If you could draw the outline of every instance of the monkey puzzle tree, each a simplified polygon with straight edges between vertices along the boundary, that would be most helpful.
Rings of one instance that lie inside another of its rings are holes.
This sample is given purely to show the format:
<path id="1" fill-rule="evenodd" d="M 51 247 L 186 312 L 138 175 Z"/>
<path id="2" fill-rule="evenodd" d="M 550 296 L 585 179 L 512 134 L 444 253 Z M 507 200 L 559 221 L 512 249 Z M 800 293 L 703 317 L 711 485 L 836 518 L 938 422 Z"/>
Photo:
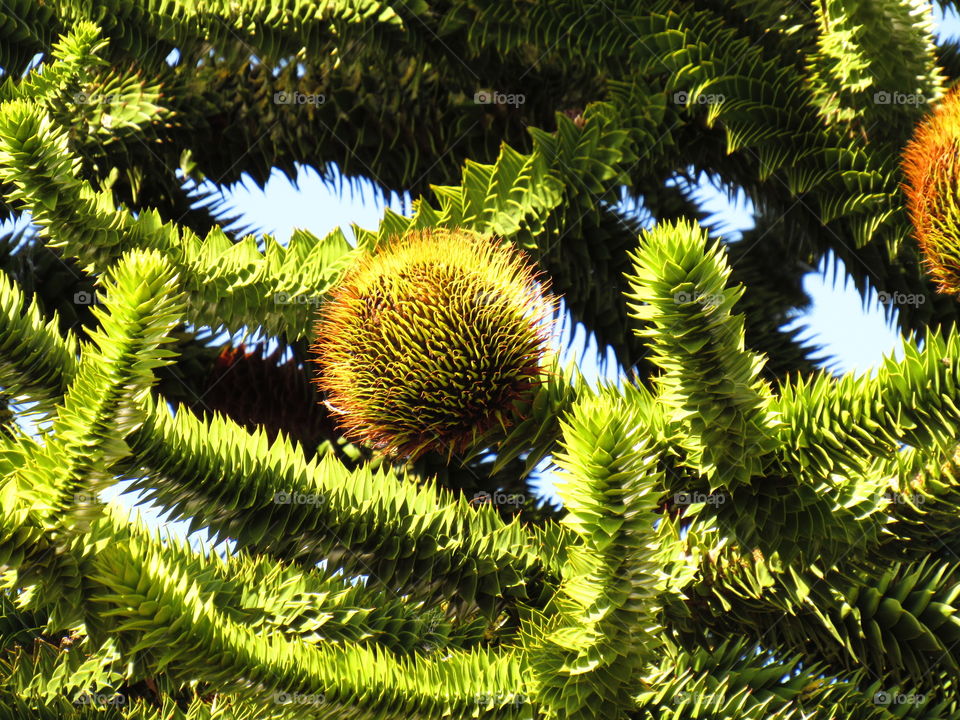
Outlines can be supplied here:
<path id="1" fill-rule="evenodd" d="M 6 235 L 0 255 L 0 474 L 0 716 L 12 718 L 736 718 L 960 718 L 960 535 L 957 530 L 960 339 L 955 325 L 957 96 L 941 97 L 960 68 L 956 45 L 933 42 L 929 5 L 918 0 L 676 2 L 168 1 L 10 0 L 0 10 L 0 184 L 4 217 L 29 216 L 31 228 Z M 195 189 L 299 166 L 417 197 L 409 216 L 387 211 L 378 227 L 318 237 L 301 229 L 284 241 L 232 232 L 215 196 Z M 831 377 L 785 324 L 807 301 L 800 279 L 824 257 L 840 258 L 863 296 L 879 291 L 909 340 L 870 377 Z M 558 299 L 630 371 L 620 384 L 592 386 L 549 345 Z M 690 188 L 701 171 L 752 198 L 757 226 L 735 242 L 712 236 Z M 121 481 L 227 549 L 166 538 L 99 494 Z M 563 506 L 534 503 L 527 478 L 546 464 Z"/>

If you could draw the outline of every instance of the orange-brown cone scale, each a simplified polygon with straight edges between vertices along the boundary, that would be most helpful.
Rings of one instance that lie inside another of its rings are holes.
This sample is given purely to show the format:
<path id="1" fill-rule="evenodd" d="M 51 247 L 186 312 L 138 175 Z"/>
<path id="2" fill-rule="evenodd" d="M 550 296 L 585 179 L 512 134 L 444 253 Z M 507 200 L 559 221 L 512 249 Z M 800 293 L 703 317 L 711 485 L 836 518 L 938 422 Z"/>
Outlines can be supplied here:
<path id="1" fill-rule="evenodd" d="M 905 150 L 902 165 L 905 177 L 903 188 L 907 198 L 907 206 L 916 237 L 923 254 L 925 267 L 943 293 L 960 294 L 960 206 L 957 193 L 960 182 L 960 93 L 955 89 L 946 95 L 934 112 L 920 123 Z"/>

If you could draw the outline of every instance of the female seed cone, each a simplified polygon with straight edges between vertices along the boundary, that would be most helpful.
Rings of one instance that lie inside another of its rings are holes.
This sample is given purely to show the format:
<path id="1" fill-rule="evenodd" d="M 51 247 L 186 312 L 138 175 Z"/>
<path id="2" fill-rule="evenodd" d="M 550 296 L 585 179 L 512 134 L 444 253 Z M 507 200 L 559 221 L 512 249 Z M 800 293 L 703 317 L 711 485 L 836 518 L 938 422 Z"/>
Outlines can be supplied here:
<path id="1" fill-rule="evenodd" d="M 510 425 L 515 403 L 528 398 L 540 380 L 556 300 L 547 294 L 548 281 L 541 280 L 519 252 L 492 239 L 464 230 L 433 229 L 412 232 L 360 262 L 347 276 L 321 311 L 313 348 L 319 369 L 318 383 L 347 438 L 369 443 L 393 455 L 415 459 L 431 448 L 448 456 L 466 450 L 478 436 L 496 425 Z"/>
<path id="2" fill-rule="evenodd" d="M 960 182 L 960 94 L 953 90 L 940 103 L 935 112 L 919 124 L 904 153 L 903 168 L 906 178 L 904 186 L 909 212 L 928 272 L 938 284 L 940 292 L 960 295 L 960 208 L 957 189 Z"/>

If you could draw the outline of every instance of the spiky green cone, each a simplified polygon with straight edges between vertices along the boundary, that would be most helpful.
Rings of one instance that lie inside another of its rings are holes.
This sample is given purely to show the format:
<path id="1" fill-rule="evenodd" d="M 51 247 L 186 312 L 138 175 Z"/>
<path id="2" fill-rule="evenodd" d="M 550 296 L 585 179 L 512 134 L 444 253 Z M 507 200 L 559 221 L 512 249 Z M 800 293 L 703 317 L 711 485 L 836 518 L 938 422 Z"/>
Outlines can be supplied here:
<path id="1" fill-rule="evenodd" d="M 529 397 L 541 378 L 556 301 L 548 292 L 548 284 L 514 247 L 466 230 L 431 229 L 411 232 L 357 264 L 321 310 L 313 348 L 319 369 L 318 384 L 346 437 L 370 444 L 388 454 L 415 459 L 430 449 L 449 456 L 464 451 L 495 426 L 508 427 L 515 419 L 516 405 Z"/>

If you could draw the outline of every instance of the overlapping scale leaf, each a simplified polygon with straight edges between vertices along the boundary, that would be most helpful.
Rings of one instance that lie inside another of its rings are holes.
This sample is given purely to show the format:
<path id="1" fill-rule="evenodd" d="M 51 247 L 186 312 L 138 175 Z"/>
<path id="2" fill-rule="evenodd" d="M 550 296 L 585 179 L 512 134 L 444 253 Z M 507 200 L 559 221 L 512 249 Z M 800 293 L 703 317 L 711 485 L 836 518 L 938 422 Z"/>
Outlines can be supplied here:
<path id="1" fill-rule="evenodd" d="M 18 286 L 5 275 L 0 275 L 0 383 L 14 399 L 41 404 L 36 410 L 51 410 L 55 401 L 65 392 L 76 371 L 77 363 L 77 341 L 71 332 L 65 338 L 59 333 L 57 319 L 46 321 L 35 303 L 29 303 Z"/>
<path id="2" fill-rule="evenodd" d="M 3 477 L 2 492 L 5 520 L 4 547 L 19 547 L 18 537 L 25 533 L 36 536 L 39 530 L 46 534 L 31 554 L 47 572 L 39 574 L 29 561 L 6 580 L 13 587 L 30 587 L 19 600 L 25 607 L 42 595 L 63 600 L 52 612 L 51 625 L 70 623 L 78 610 L 76 600 L 82 581 L 77 559 L 64 551 L 69 545 L 82 542 L 82 531 L 99 512 L 97 493 L 112 482 L 112 467 L 129 452 L 123 439 L 137 428 L 141 420 L 139 406 L 154 380 L 153 370 L 164 363 L 169 353 L 160 347 L 170 340 L 165 336 L 178 321 L 178 301 L 166 288 L 175 278 L 160 256 L 137 252 L 123 259 L 107 276 L 105 310 L 97 310 L 102 329 L 93 334 L 94 345 L 87 346 L 75 375 L 53 420 L 51 431 L 42 436 L 42 443 L 20 439 L 21 455 Z"/>
<path id="3" fill-rule="evenodd" d="M 100 271 L 130 247 L 160 251 L 177 271 L 187 296 L 189 316 L 197 325 L 224 326 L 236 331 L 249 322 L 250 310 L 257 309 L 257 324 L 269 331 L 287 333 L 291 340 L 308 334 L 310 314 L 338 278 L 354 252 L 338 229 L 321 241 L 306 231 L 297 231 L 286 248 L 267 237 L 265 253 L 260 251 L 253 236 L 234 245 L 218 227 L 203 241 L 187 229 L 163 222 L 155 210 L 136 214 L 116 210 L 111 192 L 93 190 L 89 184 L 77 178 L 77 161 L 67 150 L 67 135 L 32 104 L 16 100 L 0 107 L 0 178 L 18 187 L 9 198 L 25 202 L 39 225 L 54 239 L 52 243 Z"/>
<path id="4" fill-rule="evenodd" d="M 847 479 L 834 478 L 832 482 L 808 483 L 791 476 L 780 476 L 772 473 L 765 476 L 761 486 L 735 489 L 724 493 L 709 493 L 704 490 L 674 489 L 673 499 L 682 505 L 694 501 L 706 502 L 715 514 L 719 527 L 740 546 L 759 549 L 766 556 L 776 555 L 785 562 L 816 563 L 829 566 L 861 548 L 877 546 L 881 539 L 891 495 L 886 479 L 876 474 Z"/>
<path id="5" fill-rule="evenodd" d="M 711 648 L 697 648 L 691 652 L 668 644 L 662 659 L 643 680 L 646 688 L 638 696 L 638 704 L 648 715 L 673 720 L 700 718 L 774 718 L 778 720 L 828 717 L 832 713 L 842 713 L 843 717 L 879 720 L 888 716 L 862 688 L 862 678 L 858 673 L 848 678 L 825 676 L 823 665 L 802 666 L 799 657 L 784 657 L 740 639 L 731 639 Z"/>
<path id="6" fill-rule="evenodd" d="M 148 410 L 143 430 L 130 440 L 142 476 L 133 485 L 172 513 L 172 518 L 190 518 L 194 527 L 209 527 L 220 539 L 233 538 L 241 545 L 307 564 L 322 560 L 370 576 L 372 581 L 430 593 L 440 588 L 490 610 L 496 598 L 525 596 L 524 576 L 543 572 L 533 548 L 535 536 L 516 522 L 505 524 L 491 506 L 472 507 L 464 500 L 455 501 L 449 493 L 399 480 L 392 472 L 375 471 L 362 467 L 351 472 L 330 455 L 307 462 L 282 436 L 271 445 L 261 431 L 250 435 L 230 421 L 215 417 L 207 423 L 183 411 L 172 418 L 166 413 Z"/>
<path id="7" fill-rule="evenodd" d="M 563 452 L 556 460 L 564 472 L 557 485 L 568 513 L 562 523 L 580 537 L 582 544 L 570 547 L 563 571 L 563 579 L 549 616 L 535 615 L 524 637 L 533 675 L 533 690 L 550 717 L 589 718 L 602 706 L 608 717 L 623 717 L 630 707 L 636 671 L 658 645 L 656 617 L 660 575 L 653 557 L 652 538 L 654 489 L 657 482 L 656 453 L 648 436 L 648 419 L 637 406 L 618 402 L 611 396 L 585 397 L 576 404 L 564 422 Z"/>
<path id="8" fill-rule="evenodd" d="M 664 371 L 657 379 L 661 401 L 668 407 L 670 421 L 685 428 L 679 442 L 687 454 L 687 462 L 710 481 L 712 487 L 734 487 L 747 484 L 764 469 L 766 457 L 774 447 L 775 418 L 770 411 L 771 390 L 759 377 L 762 359 L 744 349 L 743 317 L 731 312 L 743 289 L 725 288 L 730 271 L 718 248 L 708 248 L 706 234 L 694 225 L 682 222 L 675 225 L 659 226 L 643 237 L 635 256 L 630 298 L 633 317 L 652 325 L 637 332 L 650 338 L 654 363 Z"/>
<path id="9" fill-rule="evenodd" d="M 896 681 L 910 684 L 919 689 L 936 689 L 939 671 L 955 676 L 958 665 L 956 646 L 960 639 L 960 619 L 957 615 L 960 592 L 960 574 L 955 563 L 922 560 L 917 563 L 894 563 L 885 570 L 854 564 L 843 574 L 838 572 L 827 576 L 823 584 L 814 584 L 807 602 L 827 630 L 849 656 L 849 664 L 874 668 Z"/>
<path id="10" fill-rule="evenodd" d="M 93 561 L 91 602 L 98 604 L 110 634 L 117 636 L 144 667 L 185 678 L 198 678 L 266 707 L 277 704 L 278 694 L 316 699 L 296 707 L 306 717 L 334 717 L 348 709 L 363 718 L 387 718 L 406 711 L 428 716 L 445 711 L 481 718 L 496 712 L 505 717 L 516 717 L 528 704 L 509 701 L 477 702 L 485 692 L 498 699 L 521 694 L 523 683 L 515 656 L 483 650 L 469 652 L 453 651 L 440 661 L 424 658 L 403 661 L 388 653 L 359 646 L 322 642 L 310 645 L 270 633 L 261 633 L 230 616 L 230 607 L 221 607 L 188 568 L 157 539 L 136 531 L 127 538 L 106 545 Z M 116 537 L 116 531 L 106 527 L 94 531 Z M 117 516 L 107 516 L 106 523 L 118 522 Z"/>
<path id="11" fill-rule="evenodd" d="M 880 2 L 841 2 L 830 0 L 815 7 L 819 35 L 816 50 L 809 53 L 811 83 L 820 112 L 829 123 L 847 124 L 866 133 L 872 140 L 894 144 L 898 148 L 927 107 L 941 95 L 944 77 L 934 62 L 934 36 L 931 4 L 917 0 L 884 0 Z M 890 42 L 891 36 L 899 40 L 895 43 Z"/>
<path id="12" fill-rule="evenodd" d="M 956 449 L 930 452 L 923 449 L 909 448 L 898 453 L 896 473 L 891 482 L 888 494 L 892 502 L 891 509 L 892 521 L 886 528 L 889 538 L 883 549 L 895 558 L 920 558 L 928 555 L 949 560 L 960 556 L 960 535 L 957 531 L 956 508 L 960 502 L 960 468 Z"/>
<path id="13" fill-rule="evenodd" d="M 812 477 L 828 478 L 831 473 L 863 473 L 875 460 L 893 458 L 902 446 L 948 449 L 953 447 L 960 424 L 960 408 L 957 401 L 957 374 L 960 369 L 960 335 L 952 330 L 947 334 L 932 331 L 925 339 L 921 350 L 913 339 L 902 344 L 903 359 L 887 357 L 874 375 L 857 377 L 850 373 L 838 379 L 821 374 L 808 379 L 799 378 L 783 385 L 773 407 L 781 418 L 779 463 L 786 471 Z"/>

